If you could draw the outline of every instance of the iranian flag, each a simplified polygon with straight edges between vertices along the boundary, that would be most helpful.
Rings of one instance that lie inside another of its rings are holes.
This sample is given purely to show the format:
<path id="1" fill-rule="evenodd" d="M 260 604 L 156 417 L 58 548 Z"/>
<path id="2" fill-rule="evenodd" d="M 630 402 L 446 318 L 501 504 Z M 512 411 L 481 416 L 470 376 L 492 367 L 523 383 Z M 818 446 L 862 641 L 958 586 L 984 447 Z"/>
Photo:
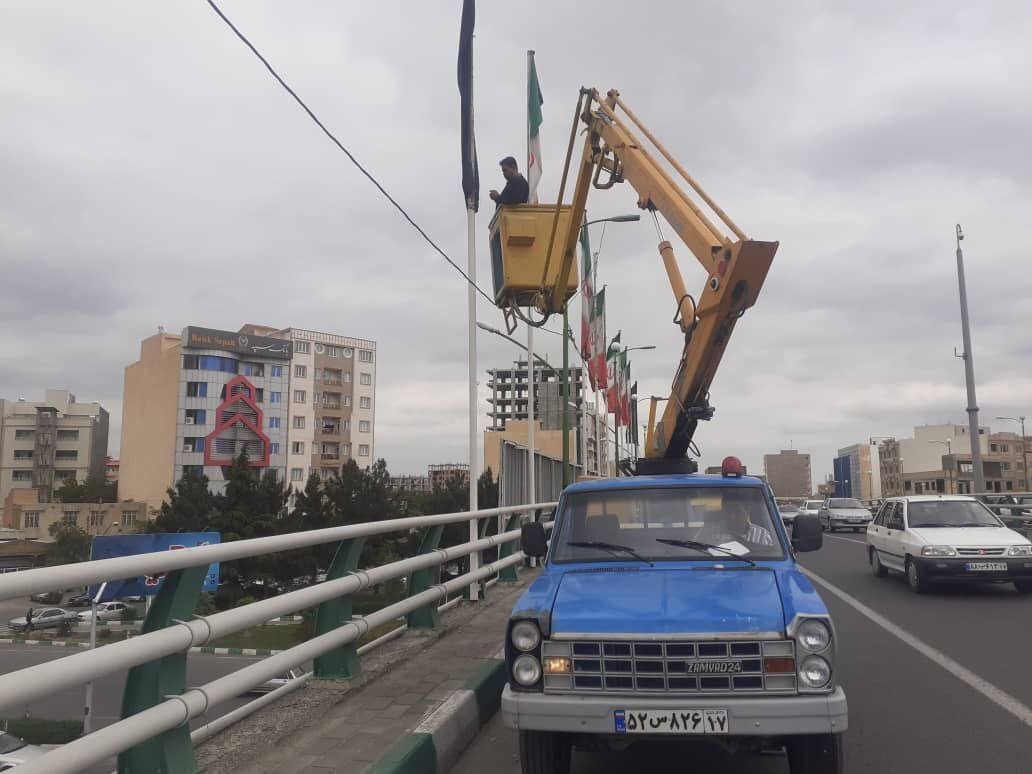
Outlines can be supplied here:
<path id="1" fill-rule="evenodd" d="M 597 380 L 593 370 L 592 361 L 594 353 L 592 323 L 594 313 L 595 301 L 593 283 L 592 261 L 588 242 L 587 229 L 582 228 L 580 242 L 582 258 L 581 307 L 582 312 L 581 327 L 581 359 L 588 364 L 588 373 L 592 389 L 597 389 Z"/>
<path id="2" fill-rule="evenodd" d="M 529 204 L 538 204 L 537 188 L 542 175 L 541 152 L 539 133 L 539 128 L 543 120 L 541 108 L 543 101 L 537 76 L 534 58 L 534 51 L 529 51 L 528 56 L 528 102 L 527 106 L 528 126 L 528 160 L 527 164 L 529 192 Z"/>
<path id="3" fill-rule="evenodd" d="M 622 369 L 619 382 L 620 405 L 621 409 L 620 414 L 620 424 L 629 428 L 631 422 L 630 387 L 630 365 L 626 355 L 622 353 Z"/>
<path id="4" fill-rule="evenodd" d="M 594 298 L 592 317 L 590 321 L 591 329 L 591 355 L 589 361 L 589 373 L 594 381 L 593 387 L 597 390 L 606 390 L 610 382 L 608 378 L 605 349 L 606 345 L 605 316 L 605 287 Z"/>
<path id="5" fill-rule="evenodd" d="M 622 378 L 626 356 L 624 351 L 614 347 L 609 351 L 607 359 L 608 374 L 607 405 L 608 413 L 613 414 L 616 426 L 620 426 L 623 412 L 622 394 L 620 384 Z"/>

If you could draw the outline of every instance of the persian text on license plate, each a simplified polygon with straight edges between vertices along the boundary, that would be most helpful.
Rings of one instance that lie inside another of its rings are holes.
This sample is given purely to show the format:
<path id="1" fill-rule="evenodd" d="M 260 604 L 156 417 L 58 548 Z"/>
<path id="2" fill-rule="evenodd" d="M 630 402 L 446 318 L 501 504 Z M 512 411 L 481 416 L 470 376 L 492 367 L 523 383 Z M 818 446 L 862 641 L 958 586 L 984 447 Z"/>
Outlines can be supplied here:
<path id="1" fill-rule="evenodd" d="M 726 709 L 634 709 L 614 711 L 615 731 L 619 734 L 729 734 L 729 723 Z"/>
<path id="2" fill-rule="evenodd" d="M 970 562 L 965 565 L 967 571 L 1007 571 L 1008 565 L 1003 562 Z"/>

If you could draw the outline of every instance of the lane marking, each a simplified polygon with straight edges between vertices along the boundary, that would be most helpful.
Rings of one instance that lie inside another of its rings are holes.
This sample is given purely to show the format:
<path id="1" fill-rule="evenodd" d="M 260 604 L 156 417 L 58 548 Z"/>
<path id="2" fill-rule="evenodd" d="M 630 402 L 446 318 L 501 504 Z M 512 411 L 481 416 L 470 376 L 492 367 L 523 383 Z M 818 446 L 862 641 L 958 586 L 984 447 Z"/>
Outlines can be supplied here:
<path id="1" fill-rule="evenodd" d="M 934 648 L 873 610 L 851 595 L 804 567 L 800 566 L 803 572 L 814 581 L 868 619 L 956 677 L 1026 725 L 1032 729 L 1032 708 L 988 681 L 982 678 L 942 652 Z"/>
<path id="2" fill-rule="evenodd" d="M 857 543 L 862 545 L 866 545 L 866 541 L 861 540 L 854 538 L 849 538 L 841 537 L 834 535 L 825 534 L 825 539 L 829 539 L 847 542 Z"/>

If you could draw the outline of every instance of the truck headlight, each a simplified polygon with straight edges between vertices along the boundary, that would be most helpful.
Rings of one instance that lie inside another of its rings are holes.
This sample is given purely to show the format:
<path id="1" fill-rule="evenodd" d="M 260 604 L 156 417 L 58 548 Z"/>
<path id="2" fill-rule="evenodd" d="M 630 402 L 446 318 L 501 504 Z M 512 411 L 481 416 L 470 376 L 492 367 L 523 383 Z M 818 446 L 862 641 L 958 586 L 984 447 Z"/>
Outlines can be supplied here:
<path id="1" fill-rule="evenodd" d="M 827 685 L 831 678 L 831 668 L 828 662 L 824 658 L 815 655 L 811 655 L 804 659 L 799 668 L 798 675 L 801 682 L 806 688 L 821 688 Z"/>
<path id="2" fill-rule="evenodd" d="M 825 650 L 831 641 L 831 632 L 827 625 L 820 620 L 810 619 L 801 623 L 796 633 L 796 638 L 801 647 L 808 652 L 816 653 Z"/>
<path id="3" fill-rule="evenodd" d="M 512 628 L 510 635 L 511 642 L 516 649 L 525 652 L 533 651 L 539 644 L 541 640 L 540 631 L 535 623 L 528 620 L 524 620 L 516 623 Z"/>
<path id="4" fill-rule="evenodd" d="M 513 663 L 512 672 L 514 679 L 521 685 L 527 687 L 534 685 L 541 679 L 541 667 L 537 659 L 528 654 L 524 654 L 517 657 Z"/>
<path id="5" fill-rule="evenodd" d="M 1032 545 L 1014 545 L 1009 548 L 1007 552 L 1007 556 L 1032 556 Z"/>
<path id="6" fill-rule="evenodd" d="M 956 556 L 957 554 L 956 550 L 950 546 L 933 545 L 922 547 L 921 552 L 922 556 L 947 557 Z"/>

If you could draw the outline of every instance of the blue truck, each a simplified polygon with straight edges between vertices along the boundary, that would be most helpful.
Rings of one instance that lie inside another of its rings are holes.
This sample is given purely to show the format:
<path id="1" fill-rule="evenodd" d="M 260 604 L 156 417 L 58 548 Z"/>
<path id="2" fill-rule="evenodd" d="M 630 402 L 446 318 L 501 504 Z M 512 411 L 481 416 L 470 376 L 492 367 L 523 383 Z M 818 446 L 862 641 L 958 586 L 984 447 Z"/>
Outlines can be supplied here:
<path id="1" fill-rule="evenodd" d="M 821 548 L 821 527 L 814 517 L 800 516 L 788 534 L 771 492 L 761 480 L 739 474 L 740 462 L 729 457 L 719 475 L 647 475 L 576 483 L 566 488 L 557 505 L 549 546 L 542 522 L 523 525 L 522 546 L 526 555 L 544 557 L 543 569 L 514 607 L 506 631 L 507 684 L 502 697 L 503 723 L 518 731 L 523 774 L 569 774 L 573 750 L 622 749 L 641 740 L 669 740 L 718 745 L 742 753 L 783 747 L 792 774 L 840 774 L 843 764 L 842 735 L 847 729 L 847 698 L 836 680 L 836 634 L 826 606 L 795 560 L 795 553 Z"/>

